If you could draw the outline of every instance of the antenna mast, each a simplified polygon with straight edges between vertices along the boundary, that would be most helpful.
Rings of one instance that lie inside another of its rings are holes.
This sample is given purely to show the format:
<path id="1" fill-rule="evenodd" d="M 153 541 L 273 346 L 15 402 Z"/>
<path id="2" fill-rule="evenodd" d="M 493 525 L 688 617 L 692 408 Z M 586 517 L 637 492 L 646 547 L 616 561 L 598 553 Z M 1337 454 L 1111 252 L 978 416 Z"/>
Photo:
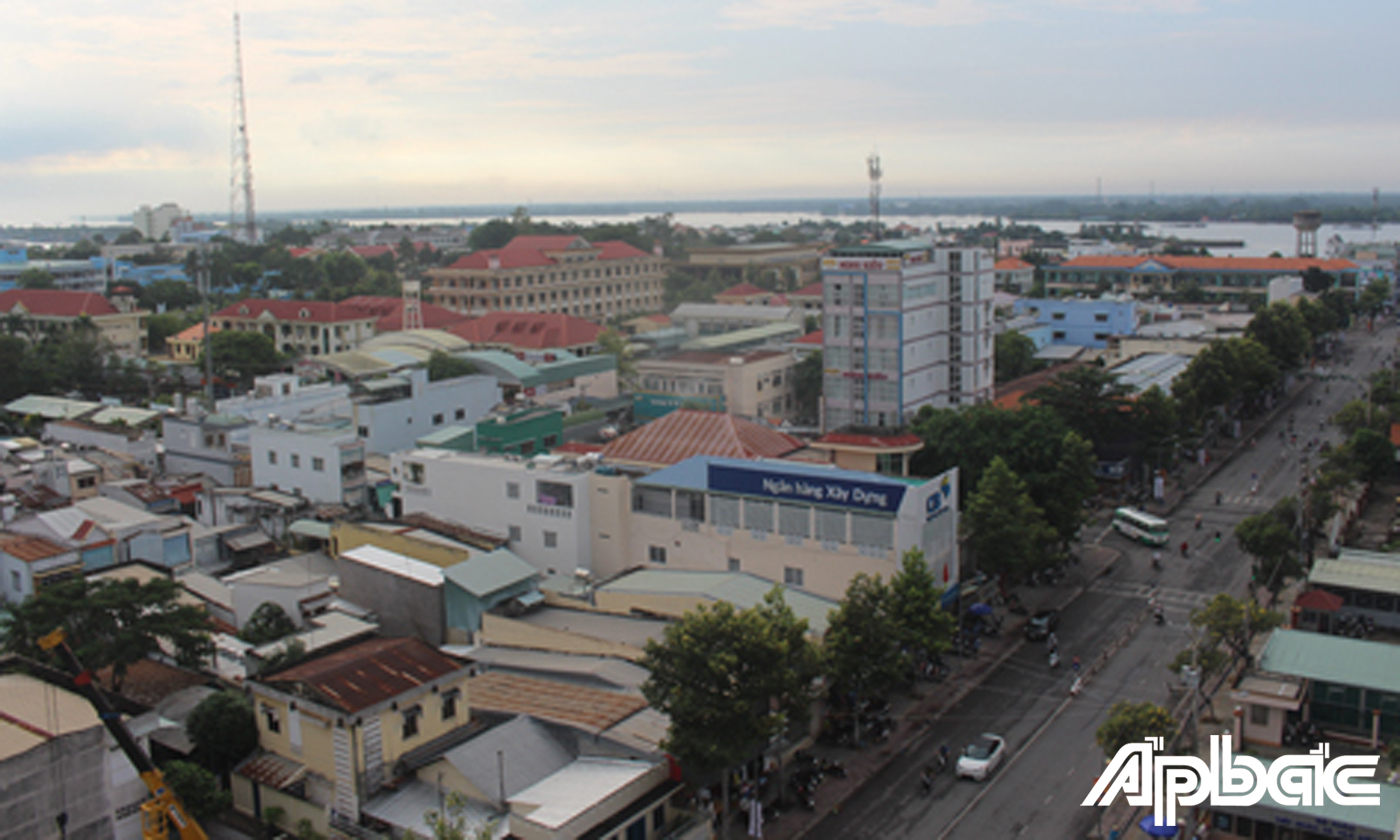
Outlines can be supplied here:
<path id="1" fill-rule="evenodd" d="M 240 15 L 236 10 L 233 17 L 234 29 L 234 87 L 231 150 L 230 200 L 229 227 L 235 239 L 240 239 L 249 244 L 256 244 L 258 237 L 255 215 L 252 171 L 247 123 L 241 43 Z M 243 206 L 243 221 L 239 224 L 237 211 L 241 196 Z"/>
<path id="2" fill-rule="evenodd" d="M 878 241 L 880 237 L 880 202 L 882 169 L 878 153 L 871 153 L 867 159 L 868 171 L 870 182 L 870 201 L 871 211 L 874 221 L 874 230 L 872 241 Z"/>

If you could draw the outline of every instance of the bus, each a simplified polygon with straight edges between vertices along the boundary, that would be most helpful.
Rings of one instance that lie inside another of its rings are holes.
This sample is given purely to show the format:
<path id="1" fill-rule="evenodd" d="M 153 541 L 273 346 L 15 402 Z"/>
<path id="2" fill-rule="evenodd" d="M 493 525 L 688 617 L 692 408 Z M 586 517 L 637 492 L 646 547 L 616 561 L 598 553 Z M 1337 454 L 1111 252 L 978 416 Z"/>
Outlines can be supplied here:
<path id="1" fill-rule="evenodd" d="M 1136 539 L 1148 545 L 1161 546 L 1166 545 L 1170 538 L 1168 522 L 1135 509 L 1126 507 L 1116 509 L 1113 516 L 1112 525 L 1115 529 L 1132 539 Z"/>

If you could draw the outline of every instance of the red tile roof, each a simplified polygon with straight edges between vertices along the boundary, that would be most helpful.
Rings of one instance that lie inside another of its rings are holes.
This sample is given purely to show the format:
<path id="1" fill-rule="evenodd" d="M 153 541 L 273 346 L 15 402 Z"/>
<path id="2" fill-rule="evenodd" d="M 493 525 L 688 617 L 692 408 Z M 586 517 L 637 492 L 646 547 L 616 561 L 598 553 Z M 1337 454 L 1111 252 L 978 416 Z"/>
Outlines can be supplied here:
<path id="1" fill-rule="evenodd" d="M 505 345 L 517 349 L 552 349 L 594 344 L 603 330 L 601 326 L 577 317 L 561 313 L 515 313 L 498 311 L 473 319 L 461 321 L 448 327 L 447 331 L 475 344 Z"/>
<path id="2" fill-rule="evenodd" d="M 503 714 L 526 714 L 547 722 L 577 727 L 594 734 L 604 731 L 646 707 L 646 701 L 638 696 L 552 680 L 500 672 L 489 672 L 469 680 L 466 695 L 470 710 Z"/>
<path id="3" fill-rule="evenodd" d="M 1032 264 L 1026 262 L 1018 258 L 1012 257 L 997 260 L 994 265 L 994 270 L 999 271 L 1016 271 L 1029 269 L 1033 268 Z"/>
<path id="4" fill-rule="evenodd" d="M 14 289 L 0 293 L 0 313 L 12 313 L 20 306 L 20 311 L 37 316 L 76 318 L 83 315 L 96 316 L 118 314 L 118 310 L 100 294 L 85 292 L 62 290 Z"/>
<path id="5" fill-rule="evenodd" d="M 768 305 L 773 306 L 783 306 L 791 304 L 787 295 L 783 293 L 778 293 L 778 294 L 771 296 L 768 301 Z"/>
<path id="6" fill-rule="evenodd" d="M 299 689 L 312 699 L 350 714 L 390 699 L 458 670 L 462 666 L 417 638 L 375 638 L 293 666 L 259 680 L 271 685 L 293 690 Z"/>
<path id="7" fill-rule="evenodd" d="M 824 342 L 824 332 L 821 330 L 816 330 L 797 339 L 792 343 L 807 345 L 823 346 Z"/>
<path id="8" fill-rule="evenodd" d="M 843 432 L 831 432 L 814 441 L 813 446 L 828 444 L 836 446 L 849 446 L 876 449 L 901 449 L 911 447 L 922 447 L 924 441 L 918 435 L 907 433 L 888 435 L 862 434 Z"/>
<path id="9" fill-rule="evenodd" d="M 318 255 L 325 252 L 321 249 L 312 247 L 292 247 L 287 249 L 288 254 L 294 258 L 299 258 Z"/>
<path id="10" fill-rule="evenodd" d="M 777 458 L 803 447 L 801 441 L 772 427 L 726 414 L 687 409 L 678 409 L 611 442 L 602 452 L 604 460 L 656 465 L 670 465 L 698 455 L 706 455 L 748 459 Z"/>
<path id="11" fill-rule="evenodd" d="M 364 259 L 369 259 L 388 254 L 392 255 L 396 254 L 396 250 L 394 246 L 386 245 L 364 245 L 362 246 L 351 246 L 348 250 Z"/>
<path id="12" fill-rule="evenodd" d="M 744 282 L 731 287 L 717 294 L 716 297 L 745 296 L 743 297 L 765 294 L 764 290 L 750 283 Z"/>
<path id="13" fill-rule="evenodd" d="M 601 444 L 597 444 L 580 441 L 567 441 L 553 448 L 552 453 L 557 453 L 580 455 L 592 454 L 601 452 L 605 447 Z"/>
<path id="14" fill-rule="evenodd" d="M 582 243 L 578 251 L 595 250 L 598 260 L 613 260 L 646 257 L 647 253 L 623 241 L 611 240 L 590 244 L 579 236 L 517 236 L 501 249 L 484 249 L 461 257 L 449 267 L 453 269 L 489 269 L 491 259 L 499 259 L 501 268 L 506 269 L 533 266 L 547 266 L 556 264 L 556 260 L 546 253 L 566 250 L 575 243 Z"/>
<path id="15" fill-rule="evenodd" d="M 1295 601 L 1295 606 L 1304 609 L 1310 609 L 1319 611 L 1334 612 L 1340 609 L 1346 603 L 1342 597 L 1324 590 L 1313 589 L 1299 595 Z"/>
<path id="16" fill-rule="evenodd" d="M 212 314 L 210 318 L 258 318 L 265 312 L 280 321 L 297 321 L 321 323 L 331 323 L 366 319 L 373 316 L 358 308 L 332 302 L 321 301 L 274 300 L 264 299 L 246 299 L 230 305 Z"/>
<path id="17" fill-rule="evenodd" d="M 171 338 L 171 340 L 180 341 L 189 341 L 202 340 L 204 336 L 204 324 L 201 322 L 182 331 Z M 219 324 L 211 322 L 210 329 L 211 334 L 218 332 L 221 328 Z"/>
<path id="18" fill-rule="evenodd" d="M 790 296 L 797 297 L 811 297 L 820 299 L 823 295 L 823 285 L 822 281 L 817 281 L 789 294 Z"/>
<path id="19" fill-rule="evenodd" d="M 70 550 L 41 537 L 40 536 L 18 535 L 0 535 L 0 550 L 19 560 L 29 563 L 66 553 Z"/>
<path id="20" fill-rule="evenodd" d="M 340 301 L 340 306 L 354 308 L 364 312 L 366 317 L 378 317 L 374 328 L 376 333 L 389 332 L 401 330 L 403 325 L 403 299 L 399 297 L 362 295 L 353 297 Z M 432 304 L 420 303 L 423 327 L 430 329 L 443 329 L 466 320 L 469 316 Z"/>
<path id="21" fill-rule="evenodd" d="M 1329 272 L 1336 271 L 1354 270 L 1358 267 L 1352 262 L 1344 259 L 1327 260 L 1311 258 L 1161 256 L 1081 256 L 1059 264 L 1064 268 L 1116 268 L 1133 269 L 1151 260 L 1171 269 L 1193 271 L 1214 271 L 1303 272 L 1313 267 Z"/>

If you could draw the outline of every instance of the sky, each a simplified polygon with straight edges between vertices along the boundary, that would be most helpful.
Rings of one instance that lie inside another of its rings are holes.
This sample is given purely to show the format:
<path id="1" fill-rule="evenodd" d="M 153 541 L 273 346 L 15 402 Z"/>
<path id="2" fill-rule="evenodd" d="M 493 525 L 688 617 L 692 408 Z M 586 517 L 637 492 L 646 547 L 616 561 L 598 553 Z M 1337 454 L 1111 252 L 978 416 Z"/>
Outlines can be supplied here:
<path id="1" fill-rule="evenodd" d="M 1395 0 L 1316 2 L 1282 0 L 615 0 L 566 3 L 543 0 L 243 0 L 239 6 L 253 178 L 258 210 L 785 197 L 859 197 L 867 192 L 866 156 L 879 152 L 889 197 L 1075 194 L 1174 194 L 1366 191 L 1400 189 L 1400 109 L 1392 86 L 1400 77 L 1400 52 L 1389 43 L 1400 21 Z M 185 0 L 7 0 L 0 35 L 0 224 L 51 224 L 126 217 L 139 205 L 172 201 L 197 213 L 228 212 L 233 78 L 233 5 Z"/>

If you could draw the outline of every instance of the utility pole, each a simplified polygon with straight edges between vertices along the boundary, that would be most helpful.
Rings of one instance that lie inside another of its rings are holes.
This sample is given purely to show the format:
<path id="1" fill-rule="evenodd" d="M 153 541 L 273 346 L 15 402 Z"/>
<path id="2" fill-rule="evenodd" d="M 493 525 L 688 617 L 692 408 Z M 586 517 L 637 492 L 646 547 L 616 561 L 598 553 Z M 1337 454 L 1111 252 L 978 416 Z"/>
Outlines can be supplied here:
<path id="1" fill-rule="evenodd" d="M 210 271 L 210 256 L 207 249 L 208 245 L 203 245 L 196 253 L 196 274 L 197 282 L 202 299 L 203 320 L 204 388 L 204 399 L 207 414 L 213 414 L 215 410 L 214 392 L 212 371 L 211 310 L 209 295 L 211 282 Z"/>

